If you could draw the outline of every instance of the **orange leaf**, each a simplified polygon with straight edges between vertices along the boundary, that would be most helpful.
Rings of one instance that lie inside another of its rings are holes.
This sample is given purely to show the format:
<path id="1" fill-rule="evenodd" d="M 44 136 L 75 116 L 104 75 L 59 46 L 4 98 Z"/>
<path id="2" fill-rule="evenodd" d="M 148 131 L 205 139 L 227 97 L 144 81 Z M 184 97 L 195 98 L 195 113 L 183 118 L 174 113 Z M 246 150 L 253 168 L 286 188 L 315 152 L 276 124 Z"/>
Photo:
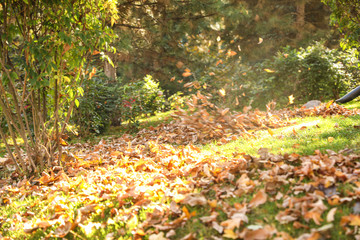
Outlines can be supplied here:
<path id="1" fill-rule="evenodd" d="M 190 72 L 185 72 L 181 75 L 184 77 L 188 77 L 192 75 L 192 73 Z"/>
<path id="2" fill-rule="evenodd" d="M 184 66 L 184 63 L 180 61 L 179 60 L 176 64 L 176 67 L 180 69 L 181 68 Z"/>
<path id="3" fill-rule="evenodd" d="M 93 68 L 90 74 L 89 75 L 89 79 L 88 77 L 89 80 L 94 76 L 96 72 L 96 68 L 94 66 Z"/>
<path id="4" fill-rule="evenodd" d="M 234 51 L 228 51 L 226 55 L 230 57 L 233 56 L 235 56 L 237 53 Z"/>
<path id="5" fill-rule="evenodd" d="M 323 220 L 321 217 L 321 213 L 317 211 L 313 210 L 308 212 L 304 215 L 304 219 L 307 221 L 309 221 L 311 219 L 316 223 L 314 224 L 320 225 Z"/>
<path id="6" fill-rule="evenodd" d="M 293 130 L 292 131 L 295 136 L 297 135 L 297 133 L 293 127 Z"/>
<path id="7" fill-rule="evenodd" d="M 353 226 L 360 226 L 360 216 L 358 215 L 350 215 L 350 224 L 348 225 Z"/>
<path id="8" fill-rule="evenodd" d="M 261 189 L 253 198 L 249 203 L 249 207 L 251 208 L 255 208 L 260 205 L 264 204 L 267 200 L 267 194 L 266 194 L 264 189 Z"/>
<path id="9" fill-rule="evenodd" d="M 223 63 L 223 61 L 221 59 L 216 62 L 216 66 L 218 66 L 218 65 Z"/>

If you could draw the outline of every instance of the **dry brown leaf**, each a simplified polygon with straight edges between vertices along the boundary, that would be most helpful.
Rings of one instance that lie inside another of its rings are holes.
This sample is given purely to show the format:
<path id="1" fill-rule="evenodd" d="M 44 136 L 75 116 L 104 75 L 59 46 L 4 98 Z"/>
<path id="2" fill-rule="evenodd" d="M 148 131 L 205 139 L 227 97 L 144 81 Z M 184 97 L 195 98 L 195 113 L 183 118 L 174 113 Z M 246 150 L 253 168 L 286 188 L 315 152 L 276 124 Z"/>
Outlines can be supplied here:
<path id="1" fill-rule="evenodd" d="M 203 195 L 196 193 L 193 193 L 186 195 L 184 199 L 180 202 L 183 204 L 189 204 L 191 206 L 201 205 L 205 205 L 207 204 L 207 200 L 206 199 Z"/>
<path id="2" fill-rule="evenodd" d="M 251 208 L 256 208 L 256 207 L 265 203 L 266 203 L 267 199 L 267 194 L 266 194 L 264 189 L 260 189 L 262 190 L 258 191 L 249 203 L 248 207 L 249 206 Z"/>
<path id="3" fill-rule="evenodd" d="M 309 211 L 304 214 L 304 218 L 307 222 L 308 221 L 312 219 L 315 223 L 315 224 L 320 225 L 323 220 L 321 217 L 321 213 L 318 211 L 312 210 L 314 211 Z"/>
<path id="4" fill-rule="evenodd" d="M 244 240 L 265 240 L 270 238 L 277 232 L 275 228 L 268 225 L 260 229 L 254 230 L 245 229 L 241 234 L 241 238 L 242 236 Z"/>

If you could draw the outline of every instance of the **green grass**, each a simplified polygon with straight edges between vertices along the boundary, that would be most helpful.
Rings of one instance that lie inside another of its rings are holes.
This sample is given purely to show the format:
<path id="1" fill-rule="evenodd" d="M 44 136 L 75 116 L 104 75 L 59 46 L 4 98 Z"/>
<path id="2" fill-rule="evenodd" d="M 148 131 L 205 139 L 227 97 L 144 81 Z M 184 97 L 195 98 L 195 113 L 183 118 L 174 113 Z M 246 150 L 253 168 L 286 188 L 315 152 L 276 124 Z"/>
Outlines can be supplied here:
<path id="1" fill-rule="evenodd" d="M 171 115 L 175 111 L 166 111 L 168 112 L 163 112 L 157 113 L 153 116 L 147 116 L 139 119 L 139 129 L 147 128 L 151 127 L 155 127 L 163 123 L 168 123 L 172 121 L 172 119 Z M 117 136 L 121 136 L 121 135 L 130 131 L 133 130 L 132 133 L 136 133 L 136 129 L 133 129 L 129 122 L 123 122 L 121 126 L 111 127 L 103 134 L 103 137 L 106 136 L 112 137 Z"/>
<path id="2" fill-rule="evenodd" d="M 346 148 L 350 148 L 356 151 L 360 151 L 360 129 L 353 127 L 360 125 L 360 116 L 352 116 L 347 118 L 339 116 L 325 118 L 321 117 L 311 117 L 292 119 L 296 124 L 281 128 L 276 129 L 272 129 L 273 135 L 270 134 L 268 130 L 257 131 L 254 138 L 241 138 L 235 141 L 230 142 L 224 145 L 218 146 L 216 142 L 204 146 L 202 150 L 220 152 L 229 155 L 235 152 L 244 152 L 251 155 L 256 155 L 259 148 L 268 148 L 270 152 L 275 154 L 296 153 L 303 155 L 308 155 L 313 154 L 315 150 L 319 150 L 324 153 L 328 149 L 336 151 L 342 150 Z"/>

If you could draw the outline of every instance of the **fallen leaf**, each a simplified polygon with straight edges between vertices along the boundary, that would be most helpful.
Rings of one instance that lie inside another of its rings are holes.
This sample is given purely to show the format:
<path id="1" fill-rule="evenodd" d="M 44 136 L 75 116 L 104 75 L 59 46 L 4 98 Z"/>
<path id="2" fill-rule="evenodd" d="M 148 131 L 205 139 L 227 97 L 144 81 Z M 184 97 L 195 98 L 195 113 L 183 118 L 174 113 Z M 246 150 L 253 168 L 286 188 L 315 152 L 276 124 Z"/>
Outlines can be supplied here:
<path id="1" fill-rule="evenodd" d="M 275 228 L 268 225 L 263 228 L 255 230 L 244 229 L 246 230 L 240 234 L 242 235 L 244 240 L 265 240 L 270 238 L 277 232 Z"/>
<path id="2" fill-rule="evenodd" d="M 152 234 L 149 236 L 149 240 L 166 240 L 168 239 L 164 237 L 164 232 L 160 232 L 157 234 Z"/>
<path id="3" fill-rule="evenodd" d="M 265 203 L 266 203 L 267 199 L 267 194 L 266 194 L 264 189 L 260 189 L 262 190 L 258 191 L 249 203 L 248 207 L 249 206 L 251 208 L 256 208 L 256 207 Z"/>
<path id="4" fill-rule="evenodd" d="M 224 232 L 223 237 L 224 237 L 232 239 L 237 239 L 238 237 L 236 233 L 231 229 L 225 229 Z"/>
<path id="5" fill-rule="evenodd" d="M 180 202 L 183 204 L 189 204 L 191 206 L 201 205 L 205 205 L 207 204 L 207 200 L 206 199 L 203 195 L 196 193 L 193 193 L 186 195 L 184 199 Z"/>
<path id="6" fill-rule="evenodd" d="M 327 217 L 327 222 L 333 222 L 334 220 L 335 215 L 337 208 L 333 208 L 328 212 Z"/>
<path id="7" fill-rule="evenodd" d="M 188 77 L 192 75 L 192 73 L 190 72 L 186 72 L 182 73 L 183 78 L 184 77 Z"/>

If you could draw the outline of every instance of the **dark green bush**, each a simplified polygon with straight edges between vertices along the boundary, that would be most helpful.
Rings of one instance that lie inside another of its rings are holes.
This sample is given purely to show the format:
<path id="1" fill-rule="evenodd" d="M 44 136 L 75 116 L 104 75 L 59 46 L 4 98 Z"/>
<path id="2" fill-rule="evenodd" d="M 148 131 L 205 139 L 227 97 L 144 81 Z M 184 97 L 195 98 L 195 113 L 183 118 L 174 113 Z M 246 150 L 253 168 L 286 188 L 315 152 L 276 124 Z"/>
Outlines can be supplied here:
<path id="1" fill-rule="evenodd" d="M 120 82 L 116 81 L 110 81 L 105 75 L 101 73 L 89 80 L 85 81 L 84 85 L 82 86 L 84 90 L 84 95 L 79 98 L 79 107 L 75 111 L 73 118 L 73 121 L 78 127 L 79 132 L 84 135 L 91 133 L 99 134 L 105 131 L 111 124 L 115 124 L 120 122 L 119 118 L 121 114 L 119 107 L 121 101 L 120 90 Z"/>

